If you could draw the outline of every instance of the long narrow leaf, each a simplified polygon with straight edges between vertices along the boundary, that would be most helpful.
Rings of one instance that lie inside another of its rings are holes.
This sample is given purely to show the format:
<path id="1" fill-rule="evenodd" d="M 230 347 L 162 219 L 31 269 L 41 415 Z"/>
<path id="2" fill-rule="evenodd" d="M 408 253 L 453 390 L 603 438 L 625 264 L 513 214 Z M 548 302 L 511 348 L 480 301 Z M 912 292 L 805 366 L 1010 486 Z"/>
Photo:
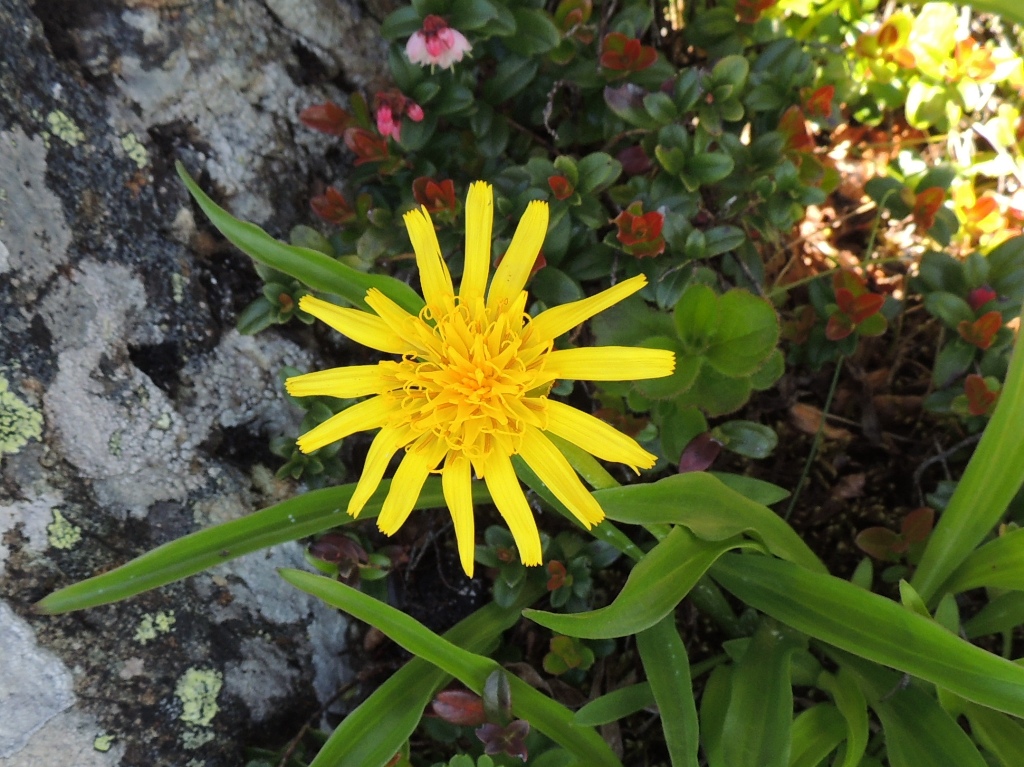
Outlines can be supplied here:
<path id="1" fill-rule="evenodd" d="M 588 703 L 577 711 L 574 716 L 576 723 L 583 726 L 597 726 L 609 723 L 631 715 L 656 704 L 650 683 L 644 682 L 617 689 Z"/>
<path id="2" fill-rule="evenodd" d="M 423 299 L 407 284 L 389 276 L 364 273 L 350 267 L 321 252 L 307 248 L 289 245 L 273 238 L 256 225 L 238 220 L 217 204 L 204 193 L 190 176 L 182 163 L 176 162 L 176 170 L 193 197 L 217 229 L 233 244 L 255 260 L 297 279 L 314 290 L 334 294 L 365 310 L 370 310 L 364 299 L 369 288 L 378 289 L 412 314 L 417 314 L 424 304 Z"/>
<path id="3" fill-rule="evenodd" d="M 844 667 L 840 667 L 835 675 L 824 672 L 818 676 L 817 686 L 826 691 L 831 695 L 837 709 L 844 719 L 847 732 L 845 740 L 846 744 L 843 761 L 835 767 L 858 767 L 865 754 L 869 739 L 869 726 L 866 700 L 851 672 Z"/>
<path id="4" fill-rule="evenodd" d="M 372 625 L 408 651 L 457 678 L 470 689 L 482 695 L 485 683 L 490 673 L 502 671 L 501 666 L 490 658 L 462 649 L 432 632 L 410 616 L 332 579 L 299 570 L 283 569 L 279 572 L 286 581 L 361 620 Z M 576 724 L 571 711 L 531 687 L 517 677 L 509 676 L 513 715 L 524 719 L 586 764 L 595 766 L 621 767 L 619 760 L 596 732 Z"/>
<path id="5" fill-rule="evenodd" d="M 1024 24 L 1024 8 L 1015 0 L 972 0 L 969 4 L 975 11 L 988 14 L 997 14 L 1007 21 L 1019 24 Z M 928 0 L 912 0 L 911 5 L 922 5 Z"/>
<path id="6" fill-rule="evenodd" d="M 1021 437 L 1021 425 L 1024 419 L 1024 333 L 1018 339 L 1010 361 L 1007 377 L 991 419 L 967 467 L 928 541 L 920 562 L 911 582 L 926 603 L 933 605 L 941 595 L 942 584 L 993 528 L 1024 481 L 1024 441 Z"/>
<path id="7" fill-rule="evenodd" d="M 841 579 L 814 574 L 790 563 L 768 557 L 726 555 L 711 568 L 712 577 L 745 603 L 804 633 L 859 656 L 927 680 L 980 704 L 1019 716 L 1024 716 L 1024 668 L 967 643 L 930 620 L 905 609 L 895 602 L 863 590 Z"/>
<path id="8" fill-rule="evenodd" d="M 789 767 L 816 767 L 842 743 L 847 733 L 843 717 L 832 704 L 819 704 L 802 712 L 793 722 L 791 730 L 792 736 L 792 749 Z"/>
<path id="9" fill-rule="evenodd" d="M 971 731 L 977 741 L 985 748 L 996 756 L 1004 767 L 1019 767 L 1024 764 L 1024 726 L 1002 713 L 965 701 L 963 711 L 971 725 Z"/>
<path id="10" fill-rule="evenodd" d="M 56 591 L 37 603 L 35 610 L 45 614 L 55 614 L 92 607 L 121 600 L 195 574 L 248 553 L 351 523 L 353 519 L 344 512 L 355 486 L 349 484 L 309 492 L 241 518 L 201 530 L 160 546 L 115 569 Z M 444 506 L 440 478 L 428 479 L 415 505 L 420 509 Z M 377 515 L 390 487 L 389 480 L 382 482 L 361 513 L 359 519 L 373 518 Z M 474 483 L 474 500 L 485 503 L 489 497 L 482 483 Z"/>
<path id="11" fill-rule="evenodd" d="M 747 767 L 788 767 L 791 749 L 791 733 L 793 702 L 790 669 L 791 654 L 801 645 L 770 620 L 762 620 L 750 641 L 744 654 L 733 669 L 731 694 L 722 732 L 724 758 L 727 764 Z"/>
<path id="12" fill-rule="evenodd" d="M 383 767 L 402 746 L 419 724 L 424 710 L 436 692 L 450 680 L 451 676 L 425 660 L 414 658 L 387 680 L 341 722 L 318 753 L 310 767 Z M 491 602 L 463 620 L 443 635 L 446 640 L 470 652 L 479 653 L 489 652 L 502 633 L 518 621 L 520 610 L 544 593 L 541 587 L 527 587 L 514 604 L 504 609 Z"/>
<path id="13" fill-rule="evenodd" d="M 977 549 L 963 561 L 943 587 L 943 592 L 956 593 L 980 587 L 994 587 L 1024 591 L 1024 529 L 1018 529 L 1004 534 Z"/>
<path id="14" fill-rule="evenodd" d="M 1024 624 L 1024 592 L 1014 591 L 997 596 L 970 619 L 964 623 L 963 628 L 966 638 L 973 639 L 982 636 L 999 633 L 1010 630 Z"/>
<path id="15" fill-rule="evenodd" d="M 726 765 L 723 754 L 723 727 L 730 699 L 732 675 L 734 670 L 734 666 L 723 664 L 715 668 L 707 680 L 701 700 L 699 719 L 702 743 L 709 767 L 738 767 L 735 765 Z"/>
<path id="16" fill-rule="evenodd" d="M 678 524 L 689 528 L 697 537 L 712 541 L 722 540 L 741 534 L 747 534 L 762 542 L 772 553 L 816 572 L 826 572 L 826 568 L 796 532 L 772 510 L 725 486 L 719 479 L 704 472 L 691 472 L 672 476 L 653 483 L 601 490 L 593 493 L 610 519 L 631 524 Z"/>
<path id="17" fill-rule="evenodd" d="M 657 544 L 632 570 L 621 592 L 609 606 L 585 613 L 563 614 L 529 609 L 524 611 L 525 616 L 554 631 L 571 636 L 592 639 L 607 639 L 635 634 L 652 626 L 669 614 L 716 559 L 730 549 L 750 545 L 738 537 L 716 542 L 705 541 L 695 537 L 684 527 L 675 527 L 666 538 Z"/>
<path id="18" fill-rule="evenodd" d="M 694 698 L 688 657 L 675 623 L 674 615 L 670 614 L 650 628 L 637 634 L 637 648 L 658 707 L 663 731 L 672 767 L 698 767 L 699 731 L 696 704 Z"/>

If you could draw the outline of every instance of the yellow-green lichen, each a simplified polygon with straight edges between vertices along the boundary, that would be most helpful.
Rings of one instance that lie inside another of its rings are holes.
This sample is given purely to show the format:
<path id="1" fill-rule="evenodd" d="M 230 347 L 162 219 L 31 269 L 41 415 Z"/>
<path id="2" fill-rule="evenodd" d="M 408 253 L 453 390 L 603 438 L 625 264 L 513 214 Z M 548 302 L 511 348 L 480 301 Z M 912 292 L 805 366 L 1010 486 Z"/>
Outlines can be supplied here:
<path id="1" fill-rule="evenodd" d="M 52 135 L 62 140 L 70 146 L 74 147 L 85 140 L 85 134 L 69 116 L 60 110 L 53 110 L 46 117 L 46 122 Z"/>
<path id="2" fill-rule="evenodd" d="M 183 711 L 179 718 L 188 724 L 206 727 L 211 723 L 219 708 L 216 700 L 223 683 L 223 675 L 217 670 L 191 668 L 178 680 L 174 694 L 181 700 Z"/>
<path id="3" fill-rule="evenodd" d="M 186 279 L 183 275 L 176 273 L 171 273 L 172 293 L 174 302 L 180 304 L 184 298 L 184 290 Z"/>
<path id="4" fill-rule="evenodd" d="M 135 633 L 134 637 L 136 641 L 143 645 L 156 638 L 160 634 L 168 633 L 173 630 L 175 622 L 175 615 L 173 610 L 166 612 L 162 611 L 152 614 L 147 614 L 143 616 Z"/>
<path id="5" fill-rule="evenodd" d="M 71 550 L 81 539 L 81 528 L 68 521 L 58 509 L 52 509 L 53 520 L 47 527 L 47 535 L 50 545 L 55 548 L 63 550 Z"/>
<path id="6" fill-rule="evenodd" d="M 149 156 L 145 147 L 139 140 L 135 134 L 130 132 L 121 137 L 120 142 L 122 147 L 130 159 L 132 159 L 140 170 L 149 163 Z"/>
<path id="7" fill-rule="evenodd" d="M 184 747 L 190 750 L 197 749 L 213 740 L 214 736 L 213 730 L 209 729 L 187 729 L 181 734 L 180 739 Z"/>
<path id="8" fill-rule="evenodd" d="M 104 733 L 96 737 L 93 742 L 93 747 L 96 751 L 103 752 L 108 752 L 112 746 L 116 736 Z"/>
<path id="9" fill-rule="evenodd" d="M 37 439 L 42 435 L 43 415 L 26 404 L 9 390 L 9 384 L 6 378 L 0 375 L 0 455 L 7 453 L 11 454 L 16 453 L 31 439 Z"/>
<path id="10" fill-rule="evenodd" d="M 171 427 L 172 421 L 170 413 L 164 411 L 153 424 L 154 428 L 165 431 Z"/>

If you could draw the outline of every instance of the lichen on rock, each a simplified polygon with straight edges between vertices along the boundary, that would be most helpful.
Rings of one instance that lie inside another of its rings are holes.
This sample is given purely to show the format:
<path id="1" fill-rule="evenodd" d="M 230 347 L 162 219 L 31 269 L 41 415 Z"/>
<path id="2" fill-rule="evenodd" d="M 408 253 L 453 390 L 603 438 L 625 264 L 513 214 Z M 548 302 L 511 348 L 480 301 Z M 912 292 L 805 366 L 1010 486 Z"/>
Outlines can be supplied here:
<path id="1" fill-rule="evenodd" d="M 42 414 L 25 403 L 10 390 L 9 381 L 0 374 L 0 454 L 18 452 L 29 440 L 41 438 L 43 419 Z"/>

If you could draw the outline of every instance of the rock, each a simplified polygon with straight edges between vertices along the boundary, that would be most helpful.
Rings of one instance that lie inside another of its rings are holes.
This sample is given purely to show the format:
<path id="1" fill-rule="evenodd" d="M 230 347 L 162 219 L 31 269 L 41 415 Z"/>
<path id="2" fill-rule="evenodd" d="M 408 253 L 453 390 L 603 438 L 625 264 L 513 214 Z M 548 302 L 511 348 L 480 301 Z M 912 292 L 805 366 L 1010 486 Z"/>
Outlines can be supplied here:
<path id="1" fill-rule="evenodd" d="M 0 0 L 0 419 L 0 708 L 1 767 L 171 764 L 192 767 L 242 764 L 247 745 L 281 746 L 331 698 L 351 674 L 341 661 L 347 622 L 338 614 L 279 580 L 276 566 L 305 567 L 299 544 L 282 545 L 121 603 L 50 618 L 31 613 L 32 604 L 55 589 L 116 566 L 160 544 L 288 497 L 296 488 L 271 479 L 268 436 L 296 432 L 301 416 L 284 397 L 277 377 L 281 366 L 314 364 L 295 330 L 244 338 L 233 329 L 235 314 L 258 294 L 259 282 L 246 258 L 219 244 L 172 171 L 180 158 L 222 204 L 280 236 L 292 225 L 309 221 L 308 199 L 314 178 L 329 182 L 344 170 L 333 139 L 303 129 L 296 117 L 302 106 L 328 98 L 344 102 L 344 89 L 379 87 L 386 57 L 374 21 L 349 2 L 106 0 L 80 4 L 67 0 Z"/>

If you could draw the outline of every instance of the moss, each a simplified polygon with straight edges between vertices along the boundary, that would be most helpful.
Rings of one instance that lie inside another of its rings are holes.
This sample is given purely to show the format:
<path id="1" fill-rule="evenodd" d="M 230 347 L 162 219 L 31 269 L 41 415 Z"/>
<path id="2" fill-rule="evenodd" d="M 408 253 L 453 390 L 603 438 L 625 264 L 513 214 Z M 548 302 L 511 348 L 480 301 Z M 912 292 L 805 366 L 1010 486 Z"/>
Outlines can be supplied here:
<path id="1" fill-rule="evenodd" d="M 140 169 L 144 168 L 149 162 L 149 156 L 147 150 L 134 133 L 128 133 L 121 137 L 120 142 L 122 147 L 130 159 L 132 159 Z"/>
<path id="2" fill-rule="evenodd" d="M 46 122 L 52 135 L 62 140 L 70 146 L 74 147 L 85 140 L 85 135 L 75 122 L 66 114 L 59 110 L 55 110 L 46 115 Z"/>
<path id="3" fill-rule="evenodd" d="M 217 670 L 191 668 L 179 679 L 175 689 L 175 695 L 182 701 L 183 711 L 179 718 L 188 724 L 206 727 L 211 723 L 219 708 L 216 700 L 223 683 L 223 675 Z"/>
<path id="4" fill-rule="evenodd" d="M 42 435 L 43 415 L 26 404 L 10 391 L 7 379 L 0 375 L 0 455 L 7 453 L 17 453 L 30 439 L 37 439 Z"/>
<path id="5" fill-rule="evenodd" d="M 50 545 L 55 548 L 63 550 L 71 550 L 81 539 L 81 528 L 68 521 L 58 509 L 52 509 L 53 520 L 47 527 L 47 535 Z"/>

